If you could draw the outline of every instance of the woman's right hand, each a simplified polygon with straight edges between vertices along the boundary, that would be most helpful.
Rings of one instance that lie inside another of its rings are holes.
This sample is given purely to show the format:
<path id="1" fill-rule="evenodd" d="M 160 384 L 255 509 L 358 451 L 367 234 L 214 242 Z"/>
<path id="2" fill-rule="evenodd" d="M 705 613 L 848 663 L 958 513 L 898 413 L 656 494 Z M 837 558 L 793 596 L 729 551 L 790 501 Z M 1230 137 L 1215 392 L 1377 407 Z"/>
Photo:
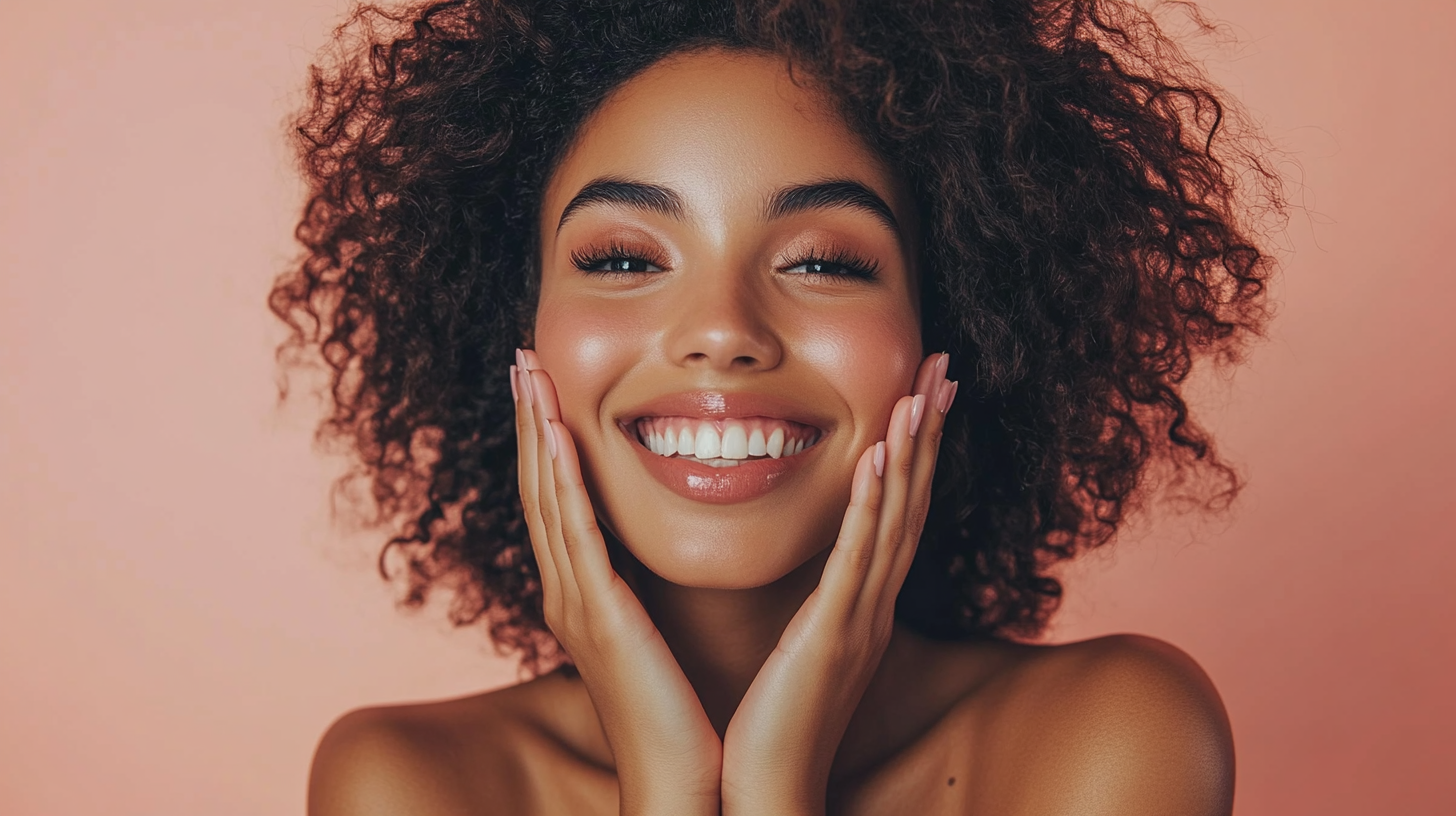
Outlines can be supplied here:
<path id="1" fill-rule="evenodd" d="M 583 480 L 573 436 L 562 423 L 554 385 L 533 351 L 517 351 L 517 366 L 511 370 L 515 398 L 519 455 L 519 485 L 524 512 L 540 573 L 546 623 L 573 660 L 597 712 L 616 761 L 622 816 L 719 814 L 722 745 L 695 692 L 636 595 L 612 567 Z"/>

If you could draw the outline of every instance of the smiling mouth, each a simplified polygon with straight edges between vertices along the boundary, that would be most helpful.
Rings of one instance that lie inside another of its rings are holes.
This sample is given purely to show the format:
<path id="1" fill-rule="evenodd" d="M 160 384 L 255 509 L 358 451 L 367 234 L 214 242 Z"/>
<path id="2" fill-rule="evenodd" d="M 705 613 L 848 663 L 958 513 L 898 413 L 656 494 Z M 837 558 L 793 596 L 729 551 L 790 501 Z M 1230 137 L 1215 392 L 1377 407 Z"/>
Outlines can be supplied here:
<path id="1" fill-rule="evenodd" d="M 757 460 L 787 458 L 800 454 L 816 445 L 824 436 L 818 428 L 786 420 L 764 417 L 711 419 L 677 416 L 640 417 L 625 425 L 624 430 L 651 453 L 665 458 L 685 460 L 717 468 L 729 468 Z"/>

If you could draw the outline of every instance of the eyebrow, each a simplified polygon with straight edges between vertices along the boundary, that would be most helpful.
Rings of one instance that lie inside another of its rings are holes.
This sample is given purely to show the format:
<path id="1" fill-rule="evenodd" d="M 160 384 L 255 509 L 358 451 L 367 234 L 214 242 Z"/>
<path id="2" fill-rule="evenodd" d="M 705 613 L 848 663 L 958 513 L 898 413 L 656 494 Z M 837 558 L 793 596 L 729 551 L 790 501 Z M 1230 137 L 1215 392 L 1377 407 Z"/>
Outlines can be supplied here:
<path id="1" fill-rule="evenodd" d="M 677 220 L 681 220 L 684 209 L 681 197 L 673 191 L 662 186 L 611 178 L 603 178 L 591 182 L 581 189 L 566 206 L 558 222 L 558 232 L 575 213 L 582 209 L 595 204 L 613 204 L 656 213 Z"/>
<path id="2" fill-rule="evenodd" d="M 846 179 L 830 179 L 806 184 L 788 186 L 777 191 L 771 196 L 764 210 L 765 220 L 772 220 L 817 209 L 846 208 L 861 210 L 873 216 L 899 237 L 900 229 L 891 209 L 879 195 L 862 183 Z M 558 232 L 572 216 L 584 208 L 598 204 L 612 204 L 655 213 L 680 221 L 685 210 L 681 196 L 671 189 L 658 185 L 615 178 L 601 178 L 588 183 L 566 204 L 558 223 Z"/>
<path id="3" fill-rule="evenodd" d="M 844 179 L 833 179 L 809 184 L 792 186 L 781 189 L 772 196 L 764 214 L 770 220 L 815 209 L 836 208 L 846 208 L 862 210 L 875 217 L 893 233 L 899 236 L 900 230 L 892 211 L 882 198 L 866 186 L 858 182 Z"/>

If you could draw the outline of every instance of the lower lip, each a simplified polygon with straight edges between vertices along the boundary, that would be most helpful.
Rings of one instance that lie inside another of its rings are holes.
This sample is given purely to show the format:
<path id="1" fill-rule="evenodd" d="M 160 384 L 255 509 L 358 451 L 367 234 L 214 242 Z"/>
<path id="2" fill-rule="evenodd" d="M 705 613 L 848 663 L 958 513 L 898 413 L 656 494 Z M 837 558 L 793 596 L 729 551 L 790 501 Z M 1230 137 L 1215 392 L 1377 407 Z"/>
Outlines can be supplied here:
<path id="1" fill-rule="evenodd" d="M 820 446 L 824 438 L 823 434 L 815 445 L 789 457 L 746 460 L 739 465 L 719 468 L 678 457 L 664 457 L 647 449 L 623 429 L 629 443 L 652 476 L 673 492 L 690 500 L 714 504 L 729 504 L 751 500 L 766 495 L 802 465 L 807 457 Z"/>

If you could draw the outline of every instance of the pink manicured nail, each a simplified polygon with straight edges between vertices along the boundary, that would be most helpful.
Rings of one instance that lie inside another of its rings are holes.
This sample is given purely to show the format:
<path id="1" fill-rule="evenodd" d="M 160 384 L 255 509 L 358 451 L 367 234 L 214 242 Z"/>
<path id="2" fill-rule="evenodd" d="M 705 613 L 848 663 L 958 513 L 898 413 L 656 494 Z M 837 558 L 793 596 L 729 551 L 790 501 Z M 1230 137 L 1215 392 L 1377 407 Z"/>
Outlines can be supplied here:
<path id="1" fill-rule="evenodd" d="M 944 380 L 948 369 L 949 353 L 942 353 L 935 364 L 933 381 L 939 382 Z"/>
<path id="2" fill-rule="evenodd" d="M 519 399 L 517 383 L 517 367 L 513 364 L 510 368 L 510 383 L 514 402 Z"/>
<path id="3" fill-rule="evenodd" d="M 952 389 L 950 381 L 942 379 L 938 385 L 936 392 L 936 408 L 939 413 L 944 414 L 948 407 L 950 397 Z"/>
<path id="4" fill-rule="evenodd" d="M 921 394 L 916 394 L 912 402 L 909 432 L 909 436 L 914 437 L 919 427 L 923 414 L 925 401 L 925 395 Z"/>
<path id="5" fill-rule="evenodd" d="M 549 454 L 551 459 L 555 459 L 557 455 L 557 444 L 555 427 L 552 421 L 547 419 L 547 427 L 546 440 Z"/>
<path id="6" fill-rule="evenodd" d="M 948 411 L 953 403 L 958 390 L 958 381 L 950 383 L 949 394 L 946 400 L 946 405 L 942 412 L 943 413 L 948 412 Z"/>
<path id="7" fill-rule="evenodd" d="M 884 441 L 881 441 L 876 444 L 873 456 L 873 461 L 874 467 L 877 477 L 882 477 L 884 469 L 886 450 Z"/>
<path id="8" fill-rule="evenodd" d="M 526 369 L 524 354 L 520 348 L 516 348 L 515 351 L 516 365 L 521 371 Z"/>

